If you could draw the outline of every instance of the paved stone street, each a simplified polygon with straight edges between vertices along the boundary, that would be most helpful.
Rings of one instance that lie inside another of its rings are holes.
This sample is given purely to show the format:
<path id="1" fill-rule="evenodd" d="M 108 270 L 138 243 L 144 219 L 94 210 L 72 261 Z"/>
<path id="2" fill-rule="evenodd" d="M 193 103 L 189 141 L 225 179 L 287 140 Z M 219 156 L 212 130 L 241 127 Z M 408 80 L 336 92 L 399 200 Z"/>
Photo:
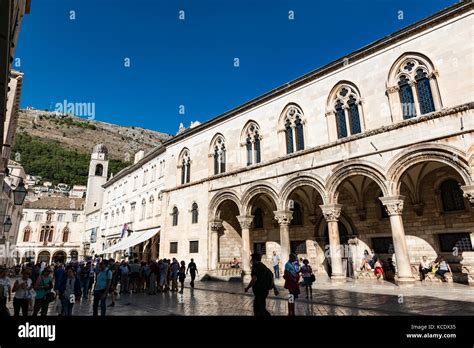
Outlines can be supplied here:
<path id="1" fill-rule="evenodd" d="M 474 315 L 474 290 L 466 286 L 454 284 L 449 285 L 443 284 L 416 285 L 408 288 L 401 288 L 386 282 L 368 282 L 337 284 L 328 282 L 317 284 L 313 291 L 313 300 L 305 300 L 303 287 L 302 296 L 296 302 L 296 309 L 297 315 L 355 315 L 359 316 L 374 315 Z M 205 282 L 199 281 L 194 290 L 186 287 L 180 304 L 179 295 L 175 293 L 160 293 L 156 295 L 138 294 L 122 295 L 114 307 L 107 307 L 107 315 L 124 315 L 131 316 L 154 315 L 201 315 L 205 316 L 220 315 L 240 315 L 247 316 L 253 314 L 252 307 L 253 297 L 251 293 L 245 294 L 241 283 L 235 282 L 209 281 Z M 267 302 L 268 308 L 272 315 L 287 315 L 287 291 L 280 287 L 280 294 L 277 298 L 272 294 Z M 90 300 L 76 305 L 74 309 L 74 315 L 92 315 L 92 304 Z M 56 315 L 53 305 L 48 315 Z"/>

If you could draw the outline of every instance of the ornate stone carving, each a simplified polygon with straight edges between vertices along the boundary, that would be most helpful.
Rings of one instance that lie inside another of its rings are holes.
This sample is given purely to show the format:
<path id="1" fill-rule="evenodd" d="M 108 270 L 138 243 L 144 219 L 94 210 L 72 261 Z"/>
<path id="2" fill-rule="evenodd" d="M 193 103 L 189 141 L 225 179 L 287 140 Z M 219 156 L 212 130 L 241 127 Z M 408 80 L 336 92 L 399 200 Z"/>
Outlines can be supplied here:
<path id="1" fill-rule="evenodd" d="M 289 225 L 291 222 L 293 216 L 291 215 L 294 214 L 290 211 L 274 211 L 275 219 L 281 227 L 281 225 Z"/>
<path id="2" fill-rule="evenodd" d="M 218 232 L 222 227 L 222 220 L 218 219 L 217 219 L 210 221 L 209 225 L 212 232 Z"/>
<path id="3" fill-rule="evenodd" d="M 392 87 L 388 87 L 387 90 L 388 93 L 391 94 L 399 91 L 399 86 L 394 86 Z"/>
<path id="4" fill-rule="evenodd" d="M 404 196 L 392 196 L 388 197 L 381 197 L 379 198 L 384 206 L 386 211 L 389 216 L 398 215 L 402 215 L 403 210 Z"/>
<path id="5" fill-rule="evenodd" d="M 474 185 L 470 185 L 466 186 L 461 186 L 461 188 L 463 191 L 463 196 L 468 199 L 472 206 L 473 204 L 474 206 Z"/>
<path id="6" fill-rule="evenodd" d="M 330 204 L 326 205 L 319 205 L 322 210 L 323 215 L 327 222 L 337 222 L 339 219 L 342 207 L 342 205 L 338 204 Z"/>
<path id="7" fill-rule="evenodd" d="M 251 225 L 253 221 L 253 216 L 237 216 L 237 218 L 242 229 L 250 229 Z"/>

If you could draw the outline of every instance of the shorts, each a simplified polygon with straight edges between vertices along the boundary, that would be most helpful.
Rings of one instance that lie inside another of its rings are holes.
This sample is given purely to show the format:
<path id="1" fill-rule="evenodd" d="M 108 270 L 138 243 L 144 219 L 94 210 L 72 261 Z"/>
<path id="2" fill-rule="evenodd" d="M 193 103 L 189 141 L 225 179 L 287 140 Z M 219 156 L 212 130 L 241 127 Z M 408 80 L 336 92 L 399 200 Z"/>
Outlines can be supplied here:
<path id="1" fill-rule="evenodd" d="M 311 277 L 304 277 L 303 279 L 305 287 L 306 286 L 311 286 L 312 284 Z"/>

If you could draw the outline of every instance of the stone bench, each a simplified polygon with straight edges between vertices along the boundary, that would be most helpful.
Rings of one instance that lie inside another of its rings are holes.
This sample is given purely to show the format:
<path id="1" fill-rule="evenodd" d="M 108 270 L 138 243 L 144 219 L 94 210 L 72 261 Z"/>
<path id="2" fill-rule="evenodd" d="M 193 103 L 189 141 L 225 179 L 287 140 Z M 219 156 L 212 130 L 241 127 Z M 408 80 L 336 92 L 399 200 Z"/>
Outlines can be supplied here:
<path id="1" fill-rule="evenodd" d="M 419 267 L 419 263 L 412 263 L 411 266 L 412 273 L 415 279 L 420 281 L 431 282 L 443 282 L 442 278 L 434 273 L 432 272 L 426 273 L 424 281 L 422 278 L 422 274 L 420 271 Z M 449 272 L 444 275 L 444 276 L 448 283 L 449 282 L 453 282 L 453 273 Z M 453 265 L 452 268 L 453 272 L 456 269 L 457 265 Z"/>

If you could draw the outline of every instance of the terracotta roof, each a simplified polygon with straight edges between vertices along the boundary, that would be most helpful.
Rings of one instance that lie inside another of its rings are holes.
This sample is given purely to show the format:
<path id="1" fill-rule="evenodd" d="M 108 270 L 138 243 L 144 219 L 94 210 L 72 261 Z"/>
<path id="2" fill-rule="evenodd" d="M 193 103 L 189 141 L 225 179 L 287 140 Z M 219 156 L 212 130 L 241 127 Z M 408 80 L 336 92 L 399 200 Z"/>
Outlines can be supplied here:
<path id="1" fill-rule="evenodd" d="M 34 201 L 25 203 L 25 209 L 31 208 L 40 209 L 75 210 L 82 210 L 86 199 L 81 198 L 63 197 L 42 197 Z"/>

